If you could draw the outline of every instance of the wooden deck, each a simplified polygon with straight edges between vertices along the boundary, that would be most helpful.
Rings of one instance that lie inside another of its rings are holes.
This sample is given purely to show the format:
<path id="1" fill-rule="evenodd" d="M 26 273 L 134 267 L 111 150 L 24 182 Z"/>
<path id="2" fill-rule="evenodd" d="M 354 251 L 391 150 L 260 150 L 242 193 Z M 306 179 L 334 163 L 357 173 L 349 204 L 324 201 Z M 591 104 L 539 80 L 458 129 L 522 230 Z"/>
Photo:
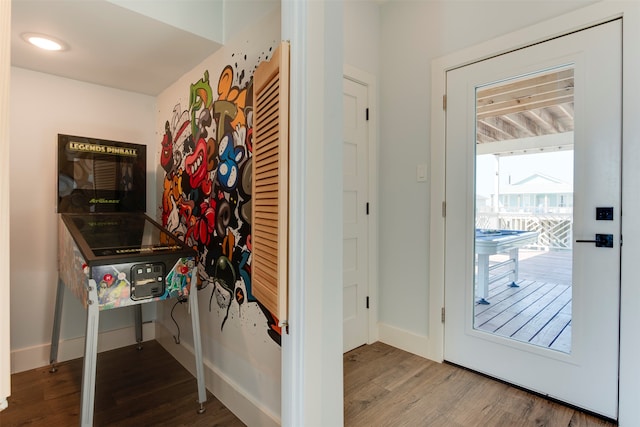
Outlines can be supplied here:
<path id="1" fill-rule="evenodd" d="M 572 300 L 571 277 L 571 252 L 552 252 L 521 250 L 519 258 L 519 275 L 517 283 L 520 287 L 510 287 L 507 279 L 495 282 L 489 286 L 489 305 L 475 304 L 475 328 L 498 335 L 568 353 L 571 351 L 571 312 Z M 501 256 L 494 256 L 490 261 L 497 263 L 504 260 Z"/>

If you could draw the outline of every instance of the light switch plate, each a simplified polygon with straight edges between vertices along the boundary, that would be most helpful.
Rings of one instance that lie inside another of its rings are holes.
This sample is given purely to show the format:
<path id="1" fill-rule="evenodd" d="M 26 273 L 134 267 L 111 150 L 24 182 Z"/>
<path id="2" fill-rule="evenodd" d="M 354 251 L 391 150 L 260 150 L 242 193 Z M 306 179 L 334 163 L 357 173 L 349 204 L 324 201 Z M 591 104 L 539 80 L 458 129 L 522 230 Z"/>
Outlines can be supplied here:
<path id="1" fill-rule="evenodd" d="M 417 182 L 426 182 L 427 180 L 427 166 L 424 164 L 418 164 L 416 170 L 416 176 Z"/>

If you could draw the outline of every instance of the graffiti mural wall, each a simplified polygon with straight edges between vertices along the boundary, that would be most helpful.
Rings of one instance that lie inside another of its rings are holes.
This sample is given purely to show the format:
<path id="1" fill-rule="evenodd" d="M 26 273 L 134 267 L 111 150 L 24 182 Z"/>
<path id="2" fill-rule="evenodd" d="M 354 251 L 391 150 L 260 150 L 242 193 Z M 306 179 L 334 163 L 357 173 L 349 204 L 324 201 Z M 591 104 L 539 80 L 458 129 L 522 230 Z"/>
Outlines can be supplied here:
<path id="1" fill-rule="evenodd" d="M 277 328 L 278 321 L 256 301 L 252 293 L 251 270 L 252 263 L 251 226 L 251 177 L 253 153 L 253 99 L 252 76 L 259 63 L 270 58 L 280 39 L 280 11 L 278 7 L 227 41 L 221 48 L 180 78 L 157 97 L 156 146 L 156 162 L 155 175 L 157 204 L 156 219 L 198 252 L 198 295 L 200 323 L 205 368 L 217 383 L 226 383 L 226 398 L 234 400 L 240 396 L 252 396 L 245 403 L 260 402 L 259 412 L 266 415 L 267 419 L 278 419 L 281 405 L 281 331 Z M 180 344 L 189 349 L 192 343 L 189 305 L 166 302 L 158 305 L 156 320 L 169 334 L 180 335 Z M 238 7 L 238 12 L 250 9 Z"/>
<path id="2" fill-rule="evenodd" d="M 217 51 L 180 78 L 157 97 L 156 146 L 156 164 L 155 175 L 157 204 L 156 219 L 198 251 L 199 309 L 203 356 L 207 378 L 213 378 L 221 399 L 240 402 L 251 413 L 252 402 L 260 402 L 252 411 L 263 420 L 259 425 L 275 425 L 268 420 L 279 420 L 281 404 L 281 334 L 275 318 L 255 300 L 251 288 L 251 204 L 252 136 L 253 130 L 252 79 L 254 71 L 260 62 L 269 59 L 280 40 L 280 11 L 277 3 L 277 8 L 235 36 Z M 156 322 L 164 327 L 162 331 L 180 337 L 180 345 L 188 349 L 193 345 L 189 305 L 165 302 L 158 305 Z M 167 340 L 171 353 L 173 344 Z"/>
<path id="3" fill-rule="evenodd" d="M 160 164 L 164 173 L 161 212 L 162 224 L 198 251 L 199 287 L 209 300 L 209 311 L 215 310 L 225 312 L 219 328 L 223 330 L 233 310 L 237 318 L 242 316 L 243 307 L 256 303 L 265 317 L 259 321 L 265 325 L 265 333 L 280 344 L 280 332 L 275 318 L 254 299 L 251 290 L 251 190 L 253 111 L 252 73 L 259 62 L 269 59 L 273 47 L 268 47 L 252 62 L 244 52 L 231 53 L 231 61 L 219 69 L 204 69 L 200 78 L 184 88 L 186 103 L 177 101 L 170 116 L 164 120 L 164 132 L 161 138 Z"/>

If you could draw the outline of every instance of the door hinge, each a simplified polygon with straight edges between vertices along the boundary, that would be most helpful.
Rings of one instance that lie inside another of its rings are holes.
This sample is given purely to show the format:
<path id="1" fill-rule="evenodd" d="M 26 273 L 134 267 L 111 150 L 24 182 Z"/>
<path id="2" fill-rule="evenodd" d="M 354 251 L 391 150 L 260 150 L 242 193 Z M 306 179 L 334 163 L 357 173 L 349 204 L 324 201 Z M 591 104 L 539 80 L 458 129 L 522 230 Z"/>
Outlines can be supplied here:
<path id="1" fill-rule="evenodd" d="M 367 202 L 366 205 L 366 215 L 369 215 L 369 202 Z"/>
<path id="2" fill-rule="evenodd" d="M 446 201 L 443 201 L 442 204 L 442 217 L 445 218 L 446 218 Z"/>
<path id="3" fill-rule="evenodd" d="M 369 296 L 367 296 L 366 299 L 366 308 L 369 309 Z"/>
<path id="4" fill-rule="evenodd" d="M 443 96 L 443 105 L 442 103 L 443 107 L 442 107 L 446 112 L 447 106 L 447 96 L 445 93 Z"/>
<path id="5" fill-rule="evenodd" d="M 369 121 L 369 108 L 366 108 L 365 114 L 366 118 L 366 121 Z"/>
<path id="6" fill-rule="evenodd" d="M 444 323 L 445 321 L 445 309 L 443 306 L 441 309 L 441 322 Z"/>

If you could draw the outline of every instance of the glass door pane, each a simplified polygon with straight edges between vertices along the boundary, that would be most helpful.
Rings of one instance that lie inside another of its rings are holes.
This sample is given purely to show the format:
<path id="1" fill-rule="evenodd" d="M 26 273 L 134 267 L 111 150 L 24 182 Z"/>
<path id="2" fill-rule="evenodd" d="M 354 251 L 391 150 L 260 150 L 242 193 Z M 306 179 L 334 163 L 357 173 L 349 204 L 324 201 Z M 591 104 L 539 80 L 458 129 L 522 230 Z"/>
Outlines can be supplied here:
<path id="1" fill-rule="evenodd" d="M 475 224 L 475 282 L 474 329 L 567 353 L 571 353 L 573 181 L 573 142 L 574 67 L 566 66 L 476 88 Z"/>

